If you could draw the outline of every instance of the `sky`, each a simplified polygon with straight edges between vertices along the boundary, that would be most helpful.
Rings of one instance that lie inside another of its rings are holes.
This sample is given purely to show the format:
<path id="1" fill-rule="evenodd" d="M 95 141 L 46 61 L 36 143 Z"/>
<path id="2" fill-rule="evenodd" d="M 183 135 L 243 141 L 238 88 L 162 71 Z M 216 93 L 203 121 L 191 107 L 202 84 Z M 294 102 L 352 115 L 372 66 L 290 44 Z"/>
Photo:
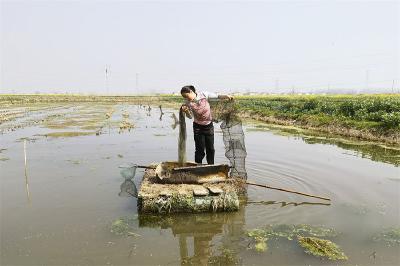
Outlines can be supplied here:
<path id="1" fill-rule="evenodd" d="M 0 93 L 32 93 L 36 92 L 57 93 L 130 94 L 143 93 L 167 93 L 178 92 L 182 86 L 191 84 L 200 90 L 223 92 L 260 92 L 277 93 L 289 91 L 304 92 L 314 92 L 342 90 L 368 91 L 400 89 L 400 1 L 263 1 L 209 2 L 201 1 L 163 2 L 115 1 L 1 1 L 1 16 Z"/>

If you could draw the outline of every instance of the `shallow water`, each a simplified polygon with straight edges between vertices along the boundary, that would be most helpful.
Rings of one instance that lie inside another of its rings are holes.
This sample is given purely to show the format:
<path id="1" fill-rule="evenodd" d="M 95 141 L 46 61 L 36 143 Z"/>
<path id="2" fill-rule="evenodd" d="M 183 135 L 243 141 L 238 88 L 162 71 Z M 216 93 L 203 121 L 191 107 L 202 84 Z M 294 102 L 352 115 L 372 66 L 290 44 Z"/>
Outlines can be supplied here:
<path id="1" fill-rule="evenodd" d="M 384 241 L 373 241 L 373 236 L 386 228 L 400 227 L 400 170 L 398 166 L 399 150 L 371 145 L 370 149 L 361 149 L 357 142 L 349 145 L 349 140 L 332 139 L 306 135 L 275 128 L 262 128 L 249 122 L 245 127 L 245 139 L 247 151 L 246 167 L 249 181 L 330 197 L 332 204 L 298 195 L 249 186 L 247 200 L 243 201 L 239 213 L 191 214 L 152 217 L 137 215 L 136 198 L 119 196 L 124 179 L 120 175 L 118 165 L 129 162 L 146 165 L 150 163 L 177 159 L 178 128 L 172 116 L 178 110 L 165 109 L 161 118 L 159 109 L 127 105 L 116 105 L 110 120 L 105 120 L 100 135 L 59 138 L 44 137 L 48 132 L 68 131 L 72 129 L 48 129 L 41 123 L 27 123 L 29 116 L 21 118 L 25 126 L 12 131 L 5 131 L 1 136 L 0 156 L 9 160 L 0 160 L 1 191 L 1 265 L 64 265 L 68 264 L 159 265 L 193 264 L 302 265 L 338 264 L 343 265 L 400 265 L 399 244 L 389 246 Z M 281 238 L 268 241 L 269 249 L 261 254 L 250 248 L 252 244 L 246 236 L 248 230 L 271 224 L 298 224 L 302 223 L 332 228 L 341 233 L 332 240 L 342 248 L 350 260 L 334 262 L 314 257 L 306 253 L 296 242 Z M 111 232 L 111 224 L 117 219 L 125 216 L 133 218 L 132 236 L 116 235 Z M 221 130 L 215 130 L 216 163 L 226 163 Z M 188 136 L 187 147 L 188 161 L 194 158 L 194 144 L 191 124 L 187 121 Z M 117 125 L 125 111 L 135 126 L 132 130 L 120 130 Z M 23 143 L 19 139 L 26 137 L 32 139 L 27 141 L 27 170 L 25 176 Z M 74 110 L 84 109 L 88 112 L 105 109 L 100 106 L 76 106 Z M 139 185 L 143 171 L 138 169 L 134 182 Z M 18 119 L 9 123 L 19 124 Z M 63 113 L 62 108 L 55 111 Z M 8 125 L 2 124 L 0 130 Z"/>

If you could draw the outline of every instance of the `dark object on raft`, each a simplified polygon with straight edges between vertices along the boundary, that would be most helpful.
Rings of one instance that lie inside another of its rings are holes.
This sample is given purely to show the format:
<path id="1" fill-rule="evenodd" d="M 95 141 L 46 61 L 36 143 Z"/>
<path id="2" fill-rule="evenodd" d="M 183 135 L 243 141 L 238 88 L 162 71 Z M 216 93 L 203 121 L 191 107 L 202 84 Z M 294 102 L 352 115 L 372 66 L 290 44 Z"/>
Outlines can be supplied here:
<path id="1" fill-rule="evenodd" d="M 189 184 L 194 184 L 213 183 L 222 182 L 228 179 L 229 166 L 225 164 L 209 165 L 200 165 L 195 163 L 187 162 L 182 165 L 177 162 L 162 162 L 157 166 L 155 171 L 157 177 L 161 183 L 178 184 L 184 183 Z"/>

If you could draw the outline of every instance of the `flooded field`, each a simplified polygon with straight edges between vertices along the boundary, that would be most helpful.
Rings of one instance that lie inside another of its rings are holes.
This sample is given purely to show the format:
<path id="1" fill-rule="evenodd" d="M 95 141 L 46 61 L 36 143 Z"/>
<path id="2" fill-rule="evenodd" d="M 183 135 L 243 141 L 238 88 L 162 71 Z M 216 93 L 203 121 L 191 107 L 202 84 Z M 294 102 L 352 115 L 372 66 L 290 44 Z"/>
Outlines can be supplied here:
<path id="1" fill-rule="evenodd" d="M 157 216 L 137 214 L 136 199 L 131 196 L 133 187 L 120 174 L 119 166 L 125 163 L 147 164 L 169 160 L 177 160 L 178 125 L 177 120 L 178 110 L 163 108 L 163 115 L 157 106 L 91 103 L 83 104 L 52 104 L 2 108 L 0 130 L 1 220 L 1 265 L 8 265 L 193 265 L 206 264 L 233 265 L 400 265 L 400 148 L 318 134 L 249 121 L 245 123 L 245 139 L 247 151 L 246 167 L 249 181 L 330 197 L 331 203 L 283 192 L 249 186 L 247 198 L 242 199 L 240 211 L 231 213 L 189 214 Z M 339 246 L 339 260 L 335 261 L 305 253 L 304 231 L 309 236 L 331 241 Z M 216 123 L 215 147 L 217 163 L 227 163 L 224 153 L 222 133 Z M 194 145 L 191 121 L 188 121 L 187 157 L 193 159 Z M 138 188 L 144 171 L 138 169 L 134 182 Z M 24 142 L 26 147 L 26 168 L 24 153 Z"/>

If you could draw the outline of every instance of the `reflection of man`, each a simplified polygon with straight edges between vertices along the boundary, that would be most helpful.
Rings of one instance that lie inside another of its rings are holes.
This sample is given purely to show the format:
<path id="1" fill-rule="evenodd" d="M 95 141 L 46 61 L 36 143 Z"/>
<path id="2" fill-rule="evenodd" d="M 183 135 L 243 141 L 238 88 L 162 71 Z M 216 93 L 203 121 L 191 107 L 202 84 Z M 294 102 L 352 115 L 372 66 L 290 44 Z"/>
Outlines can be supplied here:
<path id="1" fill-rule="evenodd" d="M 137 197 L 137 190 L 136 186 L 132 180 L 125 180 L 121 185 L 120 187 L 121 191 L 118 195 L 122 197 L 128 197 L 132 196 L 133 197 Z"/>
<path id="2" fill-rule="evenodd" d="M 207 265 L 210 257 L 210 243 L 213 237 L 218 232 L 205 232 L 201 233 L 187 233 L 179 234 L 179 242 L 181 262 L 182 265 L 190 264 L 199 265 Z M 187 237 L 193 237 L 194 243 L 194 253 L 192 257 L 189 257 L 188 253 L 187 242 Z M 219 234 L 222 231 L 218 230 Z"/>
<path id="3" fill-rule="evenodd" d="M 205 235 L 203 236 L 194 236 L 194 256 L 198 259 L 199 265 L 208 265 L 208 261 L 210 256 L 210 242 L 212 239 L 213 235 Z"/>

